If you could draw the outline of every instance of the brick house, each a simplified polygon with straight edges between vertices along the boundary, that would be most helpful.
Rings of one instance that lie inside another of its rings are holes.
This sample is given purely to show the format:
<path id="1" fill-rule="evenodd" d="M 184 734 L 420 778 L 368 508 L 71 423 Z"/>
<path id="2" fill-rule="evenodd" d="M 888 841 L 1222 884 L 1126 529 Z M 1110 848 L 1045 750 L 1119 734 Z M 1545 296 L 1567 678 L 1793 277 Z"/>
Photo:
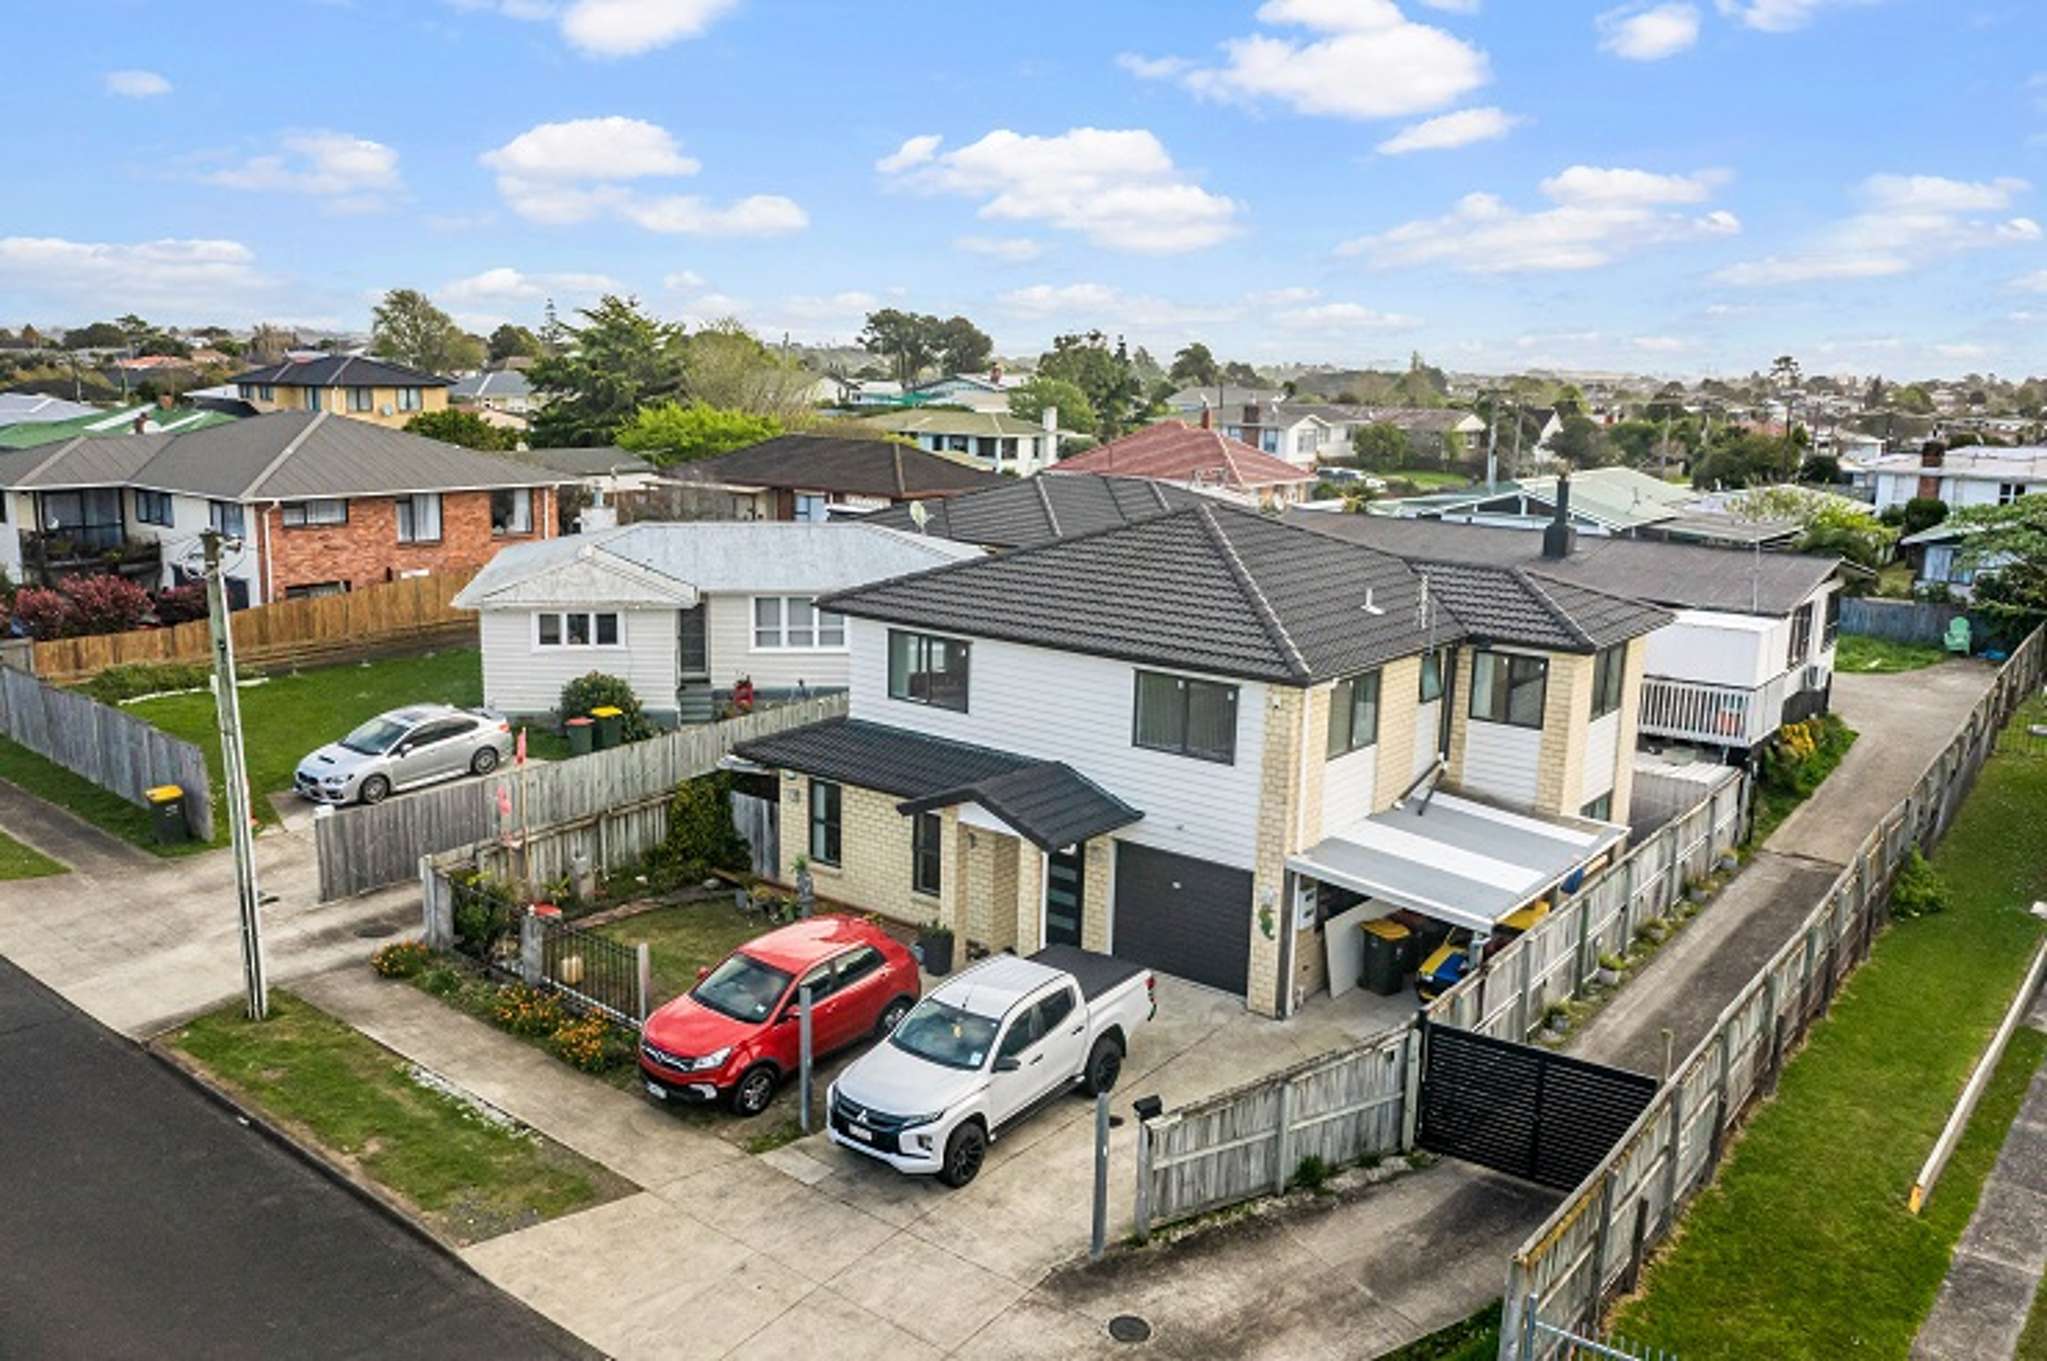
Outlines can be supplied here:
<path id="1" fill-rule="evenodd" d="M 241 373 L 230 379 L 240 397 L 261 413 L 288 411 L 328 412 L 392 428 L 401 428 L 418 414 L 444 410 L 449 406 L 450 379 L 387 360 L 359 355 L 319 355 L 297 358 Z"/>
<path id="2" fill-rule="evenodd" d="M 186 581 L 196 568 L 200 534 L 210 527 L 242 542 L 226 568 L 233 606 L 343 591 L 411 575 L 478 570 L 508 543 L 553 536 L 557 520 L 554 491 L 563 476 L 546 468 L 320 412 L 281 412 L 185 432 L 78 439 L 0 455 L 0 514 L 11 527 L 0 561 L 46 555 L 52 542 L 91 561 L 116 559 L 157 586 Z"/>
<path id="3" fill-rule="evenodd" d="M 819 893 L 902 921 L 945 921 L 970 945 L 993 951 L 1071 942 L 1218 988 L 1263 1014 L 1286 1015 L 1328 983 L 1323 937 L 1332 923 L 1400 912 L 1441 929 L 1463 928 L 1480 950 L 1500 922 L 1616 852 L 1626 840 L 1644 637 L 1672 619 L 1658 607 L 1511 567 L 1413 568 L 1392 556 L 1207 499 L 1147 517 L 833 595 L 818 603 L 848 619 L 850 716 L 741 745 L 738 755 L 777 775 L 783 877 L 805 855 Z"/>

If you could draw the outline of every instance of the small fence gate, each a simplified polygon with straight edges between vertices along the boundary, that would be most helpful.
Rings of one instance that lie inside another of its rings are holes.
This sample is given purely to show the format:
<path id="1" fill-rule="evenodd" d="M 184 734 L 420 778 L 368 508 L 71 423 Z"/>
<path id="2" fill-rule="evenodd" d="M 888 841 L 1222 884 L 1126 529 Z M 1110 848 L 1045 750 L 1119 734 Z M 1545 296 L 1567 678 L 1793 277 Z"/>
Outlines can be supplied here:
<path id="1" fill-rule="evenodd" d="M 1572 1190 L 1600 1165 L 1655 1095 L 1659 1082 L 1646 1075 L 1588 1062 L 1536 1047 L 1424 1021 L 1421 1026 L 1423 1054 L 1416 1141 L 1424 1149 L 1498 1170 L 1558 1190 Z"/>

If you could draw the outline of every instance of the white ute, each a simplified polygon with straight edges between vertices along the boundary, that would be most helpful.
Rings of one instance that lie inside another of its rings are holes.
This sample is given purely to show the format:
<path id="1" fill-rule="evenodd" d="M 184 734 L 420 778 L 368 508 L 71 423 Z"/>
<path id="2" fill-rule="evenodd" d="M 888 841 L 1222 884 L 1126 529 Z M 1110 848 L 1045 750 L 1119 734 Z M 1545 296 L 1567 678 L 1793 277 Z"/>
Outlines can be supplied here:
<path id="1" fill-rule="evenodd" d="M 1114 1088 L 1133 1033 L 1155 1015 L 1154 980 L 1149 969 L 1068 946 L 1053 946 L 1025 959 L 1005 953 L 985 959 L 927 994 L 886 1039 L 845 1069 L 827 1093 L 828 1138 L 834 1143 L 881 1160 L 908 1174 L 934 1174 L 951 1187 L 965 1186 L 980 1171 L 988 1143 L 1047 1102 L 1077 1087 L 1091 1095 Z"/>

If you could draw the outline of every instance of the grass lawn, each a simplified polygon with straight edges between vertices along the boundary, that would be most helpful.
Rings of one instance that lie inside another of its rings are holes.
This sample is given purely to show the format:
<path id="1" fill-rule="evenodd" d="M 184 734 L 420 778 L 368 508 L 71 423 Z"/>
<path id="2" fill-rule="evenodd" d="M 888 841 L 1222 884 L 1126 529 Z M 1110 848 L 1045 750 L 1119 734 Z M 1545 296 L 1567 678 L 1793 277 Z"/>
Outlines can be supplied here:
<path id="1" fill-rule="evenodd" d="M 1928 645 L 1902 643 L 1863 635 L 1843 634 L 1837 640 L 1836 667 L 1840 672 L 1890 674 L 1920 669 L 1939 664 L 1948 656 L 1941 648 Z"/>
<path id="2" fill-rule="evenodd" d="M 1879 569 L 1875 594 L 1881 598 L 1911 599 L 1914 575 L 1910 564 L 1902 561 L 1887 564 Z"/>
<path id="3" fill-rule="evenodd" d="M 1499 1352 L 1502 1305 L 1495 1303 L 1471 1317 L 1429 1335 L 1382 1357 L 1379 1361 L 1494 1361 Z"/>
<path id="4" fill-rule="evenodd" d="M 65 866 L 36 850 L 0 832 L 0 881 L 17 880 L 52 876 L 68 872 Z"/>
<path id="5" fill-rule="evenodd" d="M 244 687 L 240 695 L 250 777 L 258 819 L 274 823 L 278 817 L 264 795 L 289 790 L 297 763 L 316 747 L 346 735 L 352 728 L 382 711 L 412 703 L 479 704 L 482 691 L 480 653 L 473 649 L 456 649 L 423 656 L 396 658 L 275 675 L 264 684 Z M 223 791 L 214 701 L 208 692 L 161 697 L 126 706 L 132 713 L 171 734 L 197 744 L 206 753 L 217 796 Z M 217 797 L 216 809 L 225 809 L 225 797 Z"/>
<path id="6" fill-rule="evenodd" d="M 176 856 L 208 850 L 206 843 L 186 842 L 163 847 L 155 842 L 148 811 L 12 741 L 0 736 L 0 776 L 26 792 L 69 811 L 109 833 L 159 855 Z M 218 823 L 224 843 L 226 828 Z"/>
<path id="7" fill-rule="evenodd" d="M 2047 1286 L 2043 1286 L 2037 1294 L 2030 1312 L 2027 1325 L 2018 1345 L 2015 1361 L 2047 1361 Z"/>
<path id="8" fill-rule="evenodd" d="M 2013 834 L 2047 816 L 2047 759 L 2010 752 L 1990 761 L 1932 862 L 1950 887 L 1945 913 L 1891 926 L 1783 1075 L 1779 1095 L 1756 1114 L 1712 1186 L 1697 1197 L 1675 1244 L 1647 1275 L 1643 1294 L 1619 1310 L 1615 1329 L 1632 1340 L 1673 1348 L 1688 1361 L 1718 1358 L 1904 1358 L 1944 1279 L 1952 1252 L 2044 1045 L 2037 1033 L 2015 1041 L 1922 1216 L 1906 1214 L 1905 1196 L 1971 1069 L 2014 994 L 2042 927 L 2025 906 L 2047 894 L 2047 856 L 2037 838 Z M 2022 709 L 2014 724 L 2042 719 L 2038 702 Z"/>
<path id="9" fill-rule="evenodd" d="M 1765 779 L 1758 781 L 1752 806 L 1753 816 L 1749 847 L 1761 849 L 1776 829 L 1810 794 L 1799 795 L 1795 790 L 1778 786 Z M 1829 777 L 1844 758 L 1859 735 L 1836 716 L 1829 714 L 1822 717 L 1821 736 L 1812 765 L 1810 787 L 1814 790 Z"/>
<path id="10" fill-rule="evenodd" d="M 501 1127 L 459 1100 L 414 1081 L 404 1060 L 289 993 L 273 990 L 271 1020 L 248 1022 L 237 1005 L 197 1019 L 175 1032 L 173 1046 L 234 1092 L 402 1198 L 443 1236 L 466 1244 L 598 1204 L 631 1191 L 630 1183 L 533 1132 Z"/>
<path id="11" fill-rule="evenodd" d="M 738 913 L 727 894 L 709 900 L 659 908 L 598 927 L 598 934 L 629 945 L 645 941 L 650 947 L 653 977 L 653 1004 L 663 1003 L 695 986 L 698 969 L 716 964 L 737 946 L 769 930 L 758 916 Z"/>
<path id="12" fill-rule="evenodd" d="M 1471 484 L 1472 479 L 1462 473 L 1439 469 L 1402 469 L 1382 475 L 1389 479 L 1409 482 L 1424 492 L 1460 489 Z"/>

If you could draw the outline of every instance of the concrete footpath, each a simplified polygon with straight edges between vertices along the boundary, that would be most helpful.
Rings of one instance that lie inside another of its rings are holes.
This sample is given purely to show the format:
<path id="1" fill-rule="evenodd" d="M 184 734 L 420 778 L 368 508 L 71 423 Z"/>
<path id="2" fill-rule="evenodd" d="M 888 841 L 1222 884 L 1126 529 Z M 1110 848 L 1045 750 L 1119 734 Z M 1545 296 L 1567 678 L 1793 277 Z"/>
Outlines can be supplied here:
<path id="1" fill-rule="evenodd" d="M 1946 1281 L 1911 1350 L 1914 1361 L 2007 1361 L 2014 1356 L 2033 1301 L 2047 1271 L 2047 1063 L 2037 1070 L 1985 1184 L 1975 1211 L 1956 1248 Z M 2047 1033 L 2047 991 L 2041 992 L 2025 1024 Z"/>

